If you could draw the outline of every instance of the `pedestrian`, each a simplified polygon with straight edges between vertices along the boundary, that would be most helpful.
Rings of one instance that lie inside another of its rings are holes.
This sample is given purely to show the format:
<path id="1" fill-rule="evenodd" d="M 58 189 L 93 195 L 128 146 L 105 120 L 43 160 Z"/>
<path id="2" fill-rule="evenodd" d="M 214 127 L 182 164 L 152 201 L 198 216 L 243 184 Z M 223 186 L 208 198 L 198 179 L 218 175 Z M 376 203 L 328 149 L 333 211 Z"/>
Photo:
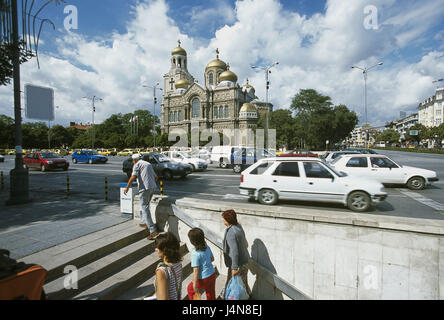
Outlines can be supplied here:
<path id="1" fill-rule="evenodd" d="M 204 233 L 200 228 L 194 228 L 189 231 L 188 236 L 191 243 L 195 248 L 191 253 L 191 266 L 193 269 L 193 279 L 190 283 L 187 288 L 189 300 L 194 300 L 194 295 L 197 293 L 201 294 L 205 290 L 207 300 L 216 300 L 215 290 L 216 276 L 216 272 L 212 264 L 214 257 L 210 248 L 206 243 Z"/>
<path id="2" fill-rule="evenodd" d="M 133 168 L 132 174 L 124 191 L 125 196 L 126 195 L 133 181 L 137 179 L 141 209 L 141 222 L 140 226 L 149 229 L 150 233 L 147 240 L 152 240 L 159 234 L 157 228 L 152 219 L 150 210 L 149 208 L 152 197 L 157 186 L 156 181 L 157 183 L 158 178 L 152 166 L 148 161 L 141 160 L 141 154 L 132 154 Z"/>
<path id="3" fill-rule="evenodd" d="M 247 264 L 249 260 L 250 256 L 247 248 L 248 246 L 244 231 L 241 225 L 238 223 L 236 214 L 234 210 L 230 209 L 223 212 L 222 216 L 224 224 L 227 227 L 224 234 L 223 245 L 224 262 L 227 268 L 228 266 L 227 279 L 225 286 L 225 289 L 230 279 L 234 276 L 240 276 L 244 284 L 248 294 L 251 294 L 247 279 L 248 271 Z"/>
<path id="4" fill-rule="evenodd" d="M 155 250 L 162 261 L 158 265 L 156 269 L 155 288 L 157 300 L 181 300 L 180 296 L 182 289 L 182 259 L 180 253 L 180 243 L 174 234 L 170 232 L 166 232 L 158 235 L 155 241 Z"/>

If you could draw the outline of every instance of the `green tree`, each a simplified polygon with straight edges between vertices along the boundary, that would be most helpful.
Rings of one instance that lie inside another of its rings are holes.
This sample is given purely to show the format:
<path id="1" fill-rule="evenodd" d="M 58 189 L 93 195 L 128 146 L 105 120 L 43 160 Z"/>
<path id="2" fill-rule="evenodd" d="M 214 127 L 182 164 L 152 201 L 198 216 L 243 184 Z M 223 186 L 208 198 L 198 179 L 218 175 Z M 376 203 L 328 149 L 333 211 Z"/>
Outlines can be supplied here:
<path id="1" fill-rule="evenodd" d="M 14 144 L 14 121 L 12 118 L 5 115 L 0 115 L 0 147 L 3 148 L 10 149 L 8 148 L 13 148 Z"/>
<path id="2" fill-rule="evenodd" d="M 387 142 L 391 144 L 398 143 L 400 138 L 400 133 L 397 131 L 393 129 L 386 129 L 378 135 L 376 137 L 376 141 L 382 141 Z"/>

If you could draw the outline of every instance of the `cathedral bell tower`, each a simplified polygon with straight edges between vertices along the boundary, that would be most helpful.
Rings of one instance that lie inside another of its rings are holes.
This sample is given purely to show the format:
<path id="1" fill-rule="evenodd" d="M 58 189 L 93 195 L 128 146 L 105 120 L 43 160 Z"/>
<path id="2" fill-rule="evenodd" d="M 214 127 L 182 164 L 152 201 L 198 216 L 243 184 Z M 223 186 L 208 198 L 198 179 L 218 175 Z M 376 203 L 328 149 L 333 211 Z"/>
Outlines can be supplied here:
<path id="1" fill-rule="evenodd" d="M 164 95 L 173 94 L 178 89 L 187 89 L 193 82 L 194 84 L 194 79 L 188 71 L 187 68 L 187 53 L 181 46 L 180 40 L 178 40 L 178 47 L 172 50 L 170 59 L 171 65 L 170 69 L 168 73 L 164 75 Z"/>

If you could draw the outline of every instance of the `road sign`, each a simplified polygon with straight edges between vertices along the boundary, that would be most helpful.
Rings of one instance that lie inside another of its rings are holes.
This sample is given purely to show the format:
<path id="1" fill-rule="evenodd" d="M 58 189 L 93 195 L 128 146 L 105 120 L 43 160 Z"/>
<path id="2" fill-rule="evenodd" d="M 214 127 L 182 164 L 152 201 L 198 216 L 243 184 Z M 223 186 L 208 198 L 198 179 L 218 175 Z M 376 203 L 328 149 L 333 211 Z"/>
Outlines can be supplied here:
<path id="1" fill-rule="evenodd" d="M 410 130 L 409 133 L 411 136 L 417 136 L 419 133 L 419 131 L 417 130 Z"/>
<path id="2" fill-rule="evenodd" d="M 41 87 L 29 84 L 25 84 L 25 115 L 27 119 L 43 120 L 54 121 L 54 90 L 50 88 Z"/>

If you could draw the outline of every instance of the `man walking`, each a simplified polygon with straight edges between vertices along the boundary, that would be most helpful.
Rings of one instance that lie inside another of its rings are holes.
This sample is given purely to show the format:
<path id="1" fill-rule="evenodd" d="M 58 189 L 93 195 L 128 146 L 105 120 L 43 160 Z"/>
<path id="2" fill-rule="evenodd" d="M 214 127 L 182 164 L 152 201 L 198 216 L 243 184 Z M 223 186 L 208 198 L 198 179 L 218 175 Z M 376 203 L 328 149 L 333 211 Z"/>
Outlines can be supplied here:
<path id="1" fill-rule="evenodd" d="M 124 191 L 125 196 L 126 195 L 133 181 L 137 179 L 139 192 L 139 197 L 141 205 L 141 219 L 142 224 L 139 225 L 142 227 L 149 228 L 150 234 L 148 237 L 148 240 L 152 240 L 159 234 L 157 230 L 156 226 L 153 222 L 149 208 L 150 202 L 154 193 L 154 191 L 157 187 L 156 183 L 158 178 L 153 169 L 152 165 L 148 162 L 140 159 L 142 155 L 138 154 L 134 154 L 132 157 L 133 163 L 133 170 L 132 174 Z"/>

